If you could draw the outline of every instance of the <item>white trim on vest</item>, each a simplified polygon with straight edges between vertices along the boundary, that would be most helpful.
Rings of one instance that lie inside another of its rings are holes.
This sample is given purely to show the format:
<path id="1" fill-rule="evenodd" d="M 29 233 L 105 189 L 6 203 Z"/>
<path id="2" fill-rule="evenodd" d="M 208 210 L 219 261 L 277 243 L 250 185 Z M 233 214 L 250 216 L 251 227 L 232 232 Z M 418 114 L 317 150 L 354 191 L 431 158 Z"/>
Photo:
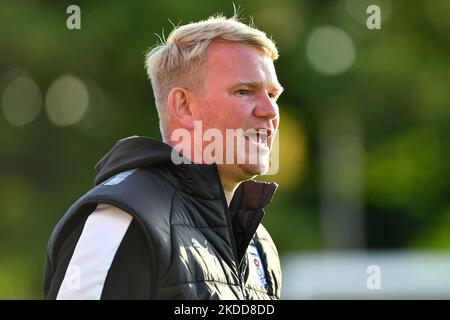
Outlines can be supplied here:
<path id="1" fill-rule="evenodd" d="M 121 242 L 132 220 L 132 216 L 126 212 L 114 206 L 103 204 L 99 204 L 94 212 L 92 212 L 86 221 L 81 235 L 78 241 L 58 293 L 57 299 L 62 300 L 66 299 L 71 300 L 95 300 L 100 299 L 107 274 Z"/>

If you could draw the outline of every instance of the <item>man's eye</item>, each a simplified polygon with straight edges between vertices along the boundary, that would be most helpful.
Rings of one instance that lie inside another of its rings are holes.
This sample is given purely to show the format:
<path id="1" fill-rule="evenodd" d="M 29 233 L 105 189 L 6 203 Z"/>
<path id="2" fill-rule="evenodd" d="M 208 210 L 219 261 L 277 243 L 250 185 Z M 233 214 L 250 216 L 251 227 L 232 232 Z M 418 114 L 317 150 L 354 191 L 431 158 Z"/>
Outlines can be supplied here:
<path id="1" fill-rule="evenodd" d="M 248 90 L 242 89 L 238 90 L 235 92 L 239 95 L 249 95 L 252 93 Z"/>

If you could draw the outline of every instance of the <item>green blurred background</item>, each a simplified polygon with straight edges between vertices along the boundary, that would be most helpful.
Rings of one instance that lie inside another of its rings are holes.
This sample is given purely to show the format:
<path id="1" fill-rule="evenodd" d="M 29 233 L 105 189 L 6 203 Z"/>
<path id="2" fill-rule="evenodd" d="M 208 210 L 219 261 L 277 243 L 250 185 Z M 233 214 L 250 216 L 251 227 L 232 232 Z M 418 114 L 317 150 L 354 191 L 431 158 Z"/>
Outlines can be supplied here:
<path id="1" fill-rule="evenodd" d="M 319 252 L 327 250 L 450 250 L 450 244 L 450 58 L 450 3 L 444 0 L 412 1 L 347 0 L 343 1 L 243 0 L 234 2 L 241 7 L 244 21 L 253 16 L 255 25 L 273 37 L 280 51 L 280 57 L 276 64 L 279 80 L 286 89 L 279 101 L 281 115 L 280 138 L 280 170 L 277 175 L 263 178 L 278 182 L 280 187 L 263 220 L 281 252 Z M 42 273 L 47 241 L 57 221 L 74 201 L 91 187 L 95 176 L 94 165 L 118 139 L 135 134 L 159 138 L 158 122 L 151 88 L 144 69 L 144 52 L 158 41 L 155 34 L 170 33 L 173 24 L 182 24 L 203 19 L 216 13 L 233 14 L 233 3 L 224 1 L 26 1 L 0 0 L 0 299 L 42 299 Z M 366 26 L 368 4 L 378 4 L 381 9 L 381 30 L 369 30 Z M 81 7 L 81 30 L 67 30 L 67 8 L 71 3 Z"/>

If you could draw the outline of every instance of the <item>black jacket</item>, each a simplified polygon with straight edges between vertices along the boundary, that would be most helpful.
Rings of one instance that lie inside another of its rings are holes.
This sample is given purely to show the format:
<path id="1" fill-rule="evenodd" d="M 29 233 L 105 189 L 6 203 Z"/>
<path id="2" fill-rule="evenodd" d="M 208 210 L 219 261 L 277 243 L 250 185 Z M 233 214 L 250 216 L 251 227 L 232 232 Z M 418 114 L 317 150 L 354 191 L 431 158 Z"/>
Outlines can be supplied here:
<path id="1" fill-rule="evenodd" d="M 132 137 L 121 140 L 97 165 L 96 186 L 74 203 L 55 228 L 49 241 L 44 276 L 44 287 L 46 298 L 55 299 L 62 281 L 67 274 L 67 268 L 86 219 L 99 203 L 112 205 L 129 213 L 133 220 L 115 256 L 105 281 L 101 298 L 166 299 L 279 299 L 281 288 L 281 272 L 278 254 L 272 239 L 261 223 L 264 213 L 263 209 L 270 201 L 277 186 L 273 183 L 265 183 L 252 180 L 241 182 L 228 209 L 216 165 L 186 164 L 176 165 L 171 162 L 172 147 L 159 141 L 143 137 Z"/>

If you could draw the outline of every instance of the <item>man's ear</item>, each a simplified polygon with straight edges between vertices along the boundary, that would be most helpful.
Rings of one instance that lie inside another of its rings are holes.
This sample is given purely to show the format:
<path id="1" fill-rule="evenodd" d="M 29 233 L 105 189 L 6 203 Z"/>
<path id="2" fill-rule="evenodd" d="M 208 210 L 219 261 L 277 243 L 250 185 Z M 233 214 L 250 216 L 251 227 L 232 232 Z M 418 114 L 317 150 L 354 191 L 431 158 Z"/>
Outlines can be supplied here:
<path id="1" fill-rule="evenodd" d="M 185 128 L 189 130 L 194 128 L 194 121 L 195 111 L 194 98 L 191 92 L 185 88 L 179 87 L 173 87 L 169 93 L 167 101 L 169 110 L 173 119 L 174 120 Z"/>

